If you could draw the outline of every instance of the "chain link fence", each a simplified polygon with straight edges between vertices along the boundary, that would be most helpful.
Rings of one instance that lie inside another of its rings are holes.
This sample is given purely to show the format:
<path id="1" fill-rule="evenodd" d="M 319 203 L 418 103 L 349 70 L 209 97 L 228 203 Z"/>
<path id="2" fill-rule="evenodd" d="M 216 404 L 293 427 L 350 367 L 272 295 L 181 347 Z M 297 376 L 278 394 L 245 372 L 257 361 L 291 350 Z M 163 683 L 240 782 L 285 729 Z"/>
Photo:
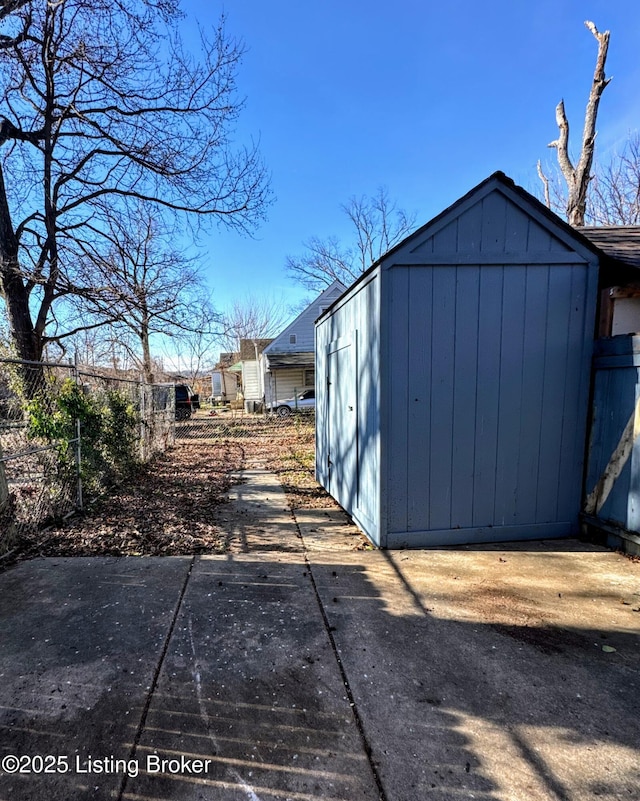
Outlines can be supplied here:
<path id="1" fill-rule="evenodd" d="M 310 476 L 314 476 L 315 452 L 315 412 L 313 408 L 282 415 L 263 409 L 256 412 L 249 412 L 238 403 L 238 408 L 224 407 L 202 408 L 192 418 L 176 423 L 176 443 L 197 445 L 198 441 L 240 448 L 243 465 L 248 468 L 274 469 L 277 464 L 281 466 L 283 458 L 295 458 Z"/>
<path id="2" fill-rule="evenodd" d="M 133 464 L 147 461 L 156 453 L 163 451 L 175 443 L 175 390 L 172 384 L 150 385 L 69 364 L 0 359 L 0 555 L 10 550 L 14 541 L 24 532 L 59 520 L 83 507 L 88 497 L 100 495 Z"/>

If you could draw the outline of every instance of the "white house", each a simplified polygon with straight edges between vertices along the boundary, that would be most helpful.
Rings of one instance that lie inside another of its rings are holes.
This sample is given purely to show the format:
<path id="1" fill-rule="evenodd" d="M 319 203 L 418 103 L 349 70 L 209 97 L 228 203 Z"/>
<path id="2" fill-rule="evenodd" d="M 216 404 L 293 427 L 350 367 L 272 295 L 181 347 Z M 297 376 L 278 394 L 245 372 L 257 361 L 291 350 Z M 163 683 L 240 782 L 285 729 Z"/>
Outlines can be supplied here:
<path id="1" fill-rule="evenodd" d="M 295 393 L 315 388 L 315 321 L 347 288 L 336 280 L 311 303 L 269 344 L 265 347 L 260 358 L 263 390 L 268 409 L 278 401 L 294 397 Z"/>
<path id="2" fill-rule="evenodd" d="M 255 411 L 262 402 L 264 395 L 264 377 L 260 369 L 261 361 L 261 355 L 264 349 L 273 340 L 267 339 L 240 339 L 240 357 L 239 364 L 242 376 L 242 391 L 247 411 Z"/>

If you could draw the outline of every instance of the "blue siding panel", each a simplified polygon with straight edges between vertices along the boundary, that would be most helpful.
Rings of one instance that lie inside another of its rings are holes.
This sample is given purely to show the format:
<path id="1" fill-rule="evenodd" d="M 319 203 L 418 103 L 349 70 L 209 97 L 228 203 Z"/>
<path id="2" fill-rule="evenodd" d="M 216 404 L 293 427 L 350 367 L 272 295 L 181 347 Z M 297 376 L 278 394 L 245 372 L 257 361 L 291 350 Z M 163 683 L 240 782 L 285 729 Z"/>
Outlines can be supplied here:
<path id="1" fill-rule="evenodd" d="M 440 300 L 433 295 L 433 270 L 410 270 L 408 308 L 409 319 L 413 322 L 408 344 L 408 361 L 406 365 L 406 382 L 408 386 L 408 401 L 407 458 L 406 472 L 408 481 L 406 493 L 407 513 L 407 530 L 421 529 L 428 518 L 431 503 L 430 482 L 431 427 L 428 423 L 431 405 L 432 328 L 433 305 Z M 393 463 L 392 475 L 397 466 Z"/>
<path id="2" fill-rule="evenodd" d="M 525 520 L 541 521 L 538 511 L 538 495 L 540 468 L 540 450 L 542 430 L 542 407 L 545 367 L 545 348 L 541 346 L 541 333 L 547 329 L 547 299 L 549 288 L 549 266 L 539 266 L 535 271 L 528 271 L 526 285 L 522 362 L 522 390 L 523 406 L 519 424 L 518 440 L 521 444 L 517 480 L 520 489 L 519 500 L 520 513 Z"/>
<path id="3" fill-rule="evenodd" d="M 640 338 L 636 336 L 618 336 L 611 339 L 598 341 L 594 363 L 595 368 L 592 412 L 585 494 L 589 495 L 594 489 L 606 469 L 640 397 L 640 371 L 636 365 L 637 359 L 640 354 Z M 640 495 L 640 436 L 634 440 L 630 456 L 622 468 L 602 508 L 593 515 L 604 523 L 616 525 L 633 533 L 640 533 L 639 499 Z"/>
<path id="4" fill-rule="evenodd" d="M 555 520 L 558 512 L 558 492 L 561 456 L 561 444 L 563 440 L 563 425 L 574 425 L 574 421 L 564 421 L 564 414 L 567 362 L 568 358 L 579 359 L 581 354 L 568 353 L 567 339 L 568 335 L 568 318 L 571 301 L 571 267 L 552 265 L 549 274 L 546 336 L 544 344 L 545 352 L 545 367 L 542 404 L 543 435 L 541 439 L 538 478 L 538 505 L 537 518 L 539 522 L 550 522 Z"/>
<path id="5" fill-rule="evenodd" d="M 522 392 L 524 321 L 526 290 L 526 267 L 510 267 L 504 269 L 503 306 L 501 321 L 501 359 L 500 364 L 497 455 L 495 467 L 496 473 L 496 486 L 493 525 L 508 526 L 517 525 L 519 507 L 518 464 L 521 450 L 519 438 L 520 432 L 520 421 L 524 410 Z"/>
<path id="6" fill-rule="evenodd" d="M 456 276 L 456 268 L 434 268 L 433 273 L 433 292 L 432 329 L 434 338 L 432 348 L 433 358 L 431 372 L 432 379 L 430 413 L 425 420 L 430 426 L 430 450 L 429 483 L 430 504 L 428 528 L 448 528 L 451 522 L 452 478 L 452 447 L 453 435 L 455 332 Z M 416 326 L 425 319 L 413 321 Z M 412 437 L 414 432 L 409 432 L 407 436 Z"/>
<path id="7" fill-rule="evenodd" d="M 496 489 L 496 465 L 498 437 L 501 347 L 501 331 L 500 322 L 503 312 L 503 267 L 484 268 L 480 271 L 479 308 L 482 312 L 479 316 L 478 329 L 478 377 L 476 391 L 476 411 L 474 481 L 473 487 L 474 513 L 473 519 L 476 526 L 487 526 L 492 524 L 494 517 L 494 500 Z"/>
<path id="8" fill-rule="evenodd" d="M 340 382 L 340 373 L 352 371 L 358 412 L 355 434 L 344 417 L 337 415 L 327 437 L 318 433 L 319 449 L 330 450 L 336 437 L 355 440 L 355 465 L 347 458 L 345 475 L 337 484 L 347 509 L 375 541 L 391 548 L 565 536 L 575 531 L 579 515 L 598 263 L 589 250 L 525 199 L 503 187 L 482 192 L 475 201 L 468 195 L 455 212 L 447 213 L 391 254 L 376 268 L 379 279 L 355 285 L 318 325 L 318 352 L 338 337 L 355 334 L 355 358 L 321 365 L 334 371 L 333 382 Z M 603 459 L 612 435 L 603 419 L 593 437 L 592 450 Z M 318 398 L 318 426 L 325 426 L 326 408 Z M 634 497 L 629 506 L 635 515 L 638 504 Z"/>
<path id="9" fill-rule="evenodd" d="M 387 497 L 389 524 L 392 528 L 407 529 L 407 518 L 408 452 L 408 423 L 409 391 L 407 377 L 410 371 L 409 356 L 409 267 L 394 270 L 390 284 L 389 303 L 389 335 L 390 351 L 394 355 L 388 366 L 389 383 L 386 389 L 388 406 L 393 410 L 389 420 L 389 441 L 387 445 L 388 470 L 389 482 Z"/>
<path id="10" fill-rule="evenodd" d="M 454 388 L 453 411 L 452 476 L 451 528 L 464 528 L 472 526 L 474 522 L 473 512 L 476 414 L 476 399 L 478 384 L 478 339 L 480 267 L 464 267 L 456 269 L 456 299 L 454 345 L 454 371 L 453 382 Z"/>

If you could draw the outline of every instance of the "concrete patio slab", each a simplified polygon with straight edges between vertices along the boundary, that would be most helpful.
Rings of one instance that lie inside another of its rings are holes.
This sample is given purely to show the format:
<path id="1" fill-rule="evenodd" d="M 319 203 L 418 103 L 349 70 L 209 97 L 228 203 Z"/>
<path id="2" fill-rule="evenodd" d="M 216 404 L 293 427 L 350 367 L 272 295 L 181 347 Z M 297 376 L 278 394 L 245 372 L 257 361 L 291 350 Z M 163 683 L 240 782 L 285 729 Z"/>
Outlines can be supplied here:
<path id="1" fill-rule="evenodd" d="M 1 801 L 81 798 L 110 799 L 118 796 L 123 772 L 106 769 L 95 774 L 91 761 L 105 758 L 128 759 L 153 686 L 154 678 L 192 561 L 189 557 L 163 558 L 45 558 L 24 563 L 0 575 L 0 757 L 5 760 L 0 769 L 0 797 Z M 23 760 L 14 773 L 14 755 Z M 43 765 L 31 758 L 49 757 Z"/>
<path id="2" fill-rule="evenodd" d="M 512 545 L 510 550 L 374 552 L 336 555 L 311 550 L 308 556 L 357 707 L 387 798 L 397 800 L 477 798 L 513 801 L 616 799 L 640 797 L 640 694 L 640 602 L 639 565 L 615 553 L 573 541 Z"/>
<path id="3" fill-rule="evenodd" d="M 327 633 L 322 623 L 309 573 L 301 556 L 259 553 L 201 559 L 195 566 L 139 746 L 138 754 L 184 755 L 212 761 L 205 775 L 145 775 L 128 782 L 124 798 L 185 799 L 298 799 L 304 801 L 327 799 L 377 799 L 378 793 Z"/>
<path id="4" fill-rule="evenodd" d="M 17 774 L 0 770 L 0 801 L 87 798 L 145 801 L 212 799 L 262 801 L 381 800 L 586 801 L 640 798 L 640 564 L 613 552 L 574 541 L 404 552 L 354 550 L 346 519 L 316 510 L 294 519 L 275 476 L 251 470 L 217 514 L 229 537 L 229 553 L 212 557 L 135 559 L 37 559 L 0 574 L 0 758 L 46 754 L 66 756 L 71 768 L 65 772 Z M 93 772 L 75 770 L 78 754 L 83 768 L 94 757 Z M 97 762 L 110 756 L 120 764 Z"/>

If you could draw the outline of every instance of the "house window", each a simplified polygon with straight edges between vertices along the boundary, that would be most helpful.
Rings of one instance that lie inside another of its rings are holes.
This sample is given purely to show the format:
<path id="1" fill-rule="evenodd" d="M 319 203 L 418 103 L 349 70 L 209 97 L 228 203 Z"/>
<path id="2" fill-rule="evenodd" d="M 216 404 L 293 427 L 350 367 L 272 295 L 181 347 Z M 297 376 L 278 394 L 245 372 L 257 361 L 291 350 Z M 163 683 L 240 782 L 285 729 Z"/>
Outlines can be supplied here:
<path id="1" fill-rule="evenodd" d="M 310 369 L 308 370 L 304 370 L 304 387 L 315 387 L 315 371 Z"/>
<path id="2" fill-rule="evenodd" d="M 290 334 L 289 338 L 289 342 L 292 346 L 293 345 L 297 344 L 297 335 L 295 334 Z"/>

